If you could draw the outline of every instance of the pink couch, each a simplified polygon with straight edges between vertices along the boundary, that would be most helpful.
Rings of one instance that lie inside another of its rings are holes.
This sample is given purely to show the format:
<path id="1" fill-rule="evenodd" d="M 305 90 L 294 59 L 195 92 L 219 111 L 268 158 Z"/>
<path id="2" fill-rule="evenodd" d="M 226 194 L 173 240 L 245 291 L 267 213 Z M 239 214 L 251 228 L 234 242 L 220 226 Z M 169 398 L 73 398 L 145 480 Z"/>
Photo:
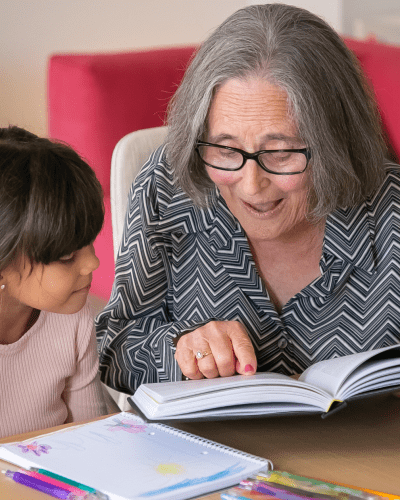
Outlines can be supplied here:
<path id="1" fill-rule="evenodd" d="M 95 272 L 91 292 L 107 300 L 112 286 L 114 271 L 110 202 L 110 167 L 112 152 L 118 140 L 128 133 L 140 129 L 162 125 L 168 101 L 179 83 L 195 47 L 185 47 L 132 52 L 84 55 L 66 54 L 53 55 L 49 60 L 48 71 L 48 100 L 49 136 L 69 143 L 92 165 L 103 187 L 105 195 L 106 215 L 104 227 L 95 244 L 96 252 L 101 262 L 99 269 Z M 374 88 L 388 139 L 395 153 L 400 157 L 400 48 L 371 41 L 363 42 L 346 38 L 346 43 L 355 52 Z"/>

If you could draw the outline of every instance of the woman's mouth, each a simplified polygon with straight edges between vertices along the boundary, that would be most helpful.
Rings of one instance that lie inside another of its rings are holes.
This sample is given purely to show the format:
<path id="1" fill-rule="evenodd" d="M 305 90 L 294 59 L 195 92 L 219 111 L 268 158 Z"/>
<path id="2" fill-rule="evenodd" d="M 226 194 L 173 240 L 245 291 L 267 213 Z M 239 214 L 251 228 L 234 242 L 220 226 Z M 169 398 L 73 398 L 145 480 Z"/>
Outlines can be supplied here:
<path id="1" fill-rule="evenodd" d="M 279 208 L 281 208 L 282 203 L 284 199 L 280 199 L 261 204 L 252 204 L 244 201 L 242 202 L 247 211 L 254 215 L 258 217 L 265 217 L 274 215 Z"/>

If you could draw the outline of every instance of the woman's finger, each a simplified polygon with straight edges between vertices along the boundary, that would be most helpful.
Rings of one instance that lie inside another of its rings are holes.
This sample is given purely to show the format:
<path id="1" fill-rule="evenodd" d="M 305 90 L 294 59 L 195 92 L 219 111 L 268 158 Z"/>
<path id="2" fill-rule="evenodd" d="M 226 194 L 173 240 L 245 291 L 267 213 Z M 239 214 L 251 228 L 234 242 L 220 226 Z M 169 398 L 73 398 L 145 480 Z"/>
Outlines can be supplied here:
<path id="1" fill-rule="evenodd" d="M 253 347 L 244 326 L 236 321 L 213 321 L 181 337 L 178 342 L 175 357 L 184 375 L 192 379 L 198 379 L 203 377 L 210 378 L 230 376 L 237 372 L 243 374 L 253 374 L 256 370 L 257 362 Z"/>
<path id="2" fill-rule="evenodd" d="M 242 374 L 251 375 L 255 373 L 257 369 L 257 360 L 254 349 L 246 329 L 242 324 L 236 321 L 226 321 L 224 322 L 214 322 L 213 327 L 217 329 L 219 336 L 213 335 L 209 341 L 211 347 L 214 355 L 220 376 L 231 376 L 236 372 Z"/>
<path id="3" fill-rule="evenodd" d="M 215 365 L 218 372 L 219 376 L 224 377 L 231 376 L 235 374 L 236 370 L 236 365 L 235 367 L 236 360 L 231 340 L 226 333 L 217 340 L 210 341 L 210 344 L 215 362 Z"/>
<path id="4" fill-rule="evenodd" d="M 193 379 L 199 379 L 203 378 L 203 373 L 198 369 L 197 361 L 195 357 L 192 349 L 183 345 L 178 342 L 176 351 L 175 358 L 184 376 Z"/>
<path id="5" fill-rule="evenodd" d="M 254 348 L 247 333 L 240 330 L 232 330 L 229 334 L 230 339 L 232 343 L 233 352 L 236 359 L 236 372 L 243 375 L 251 375 L 255 373 L 257 369 L 257 360 Z"/>
<path id="6" fill-rule="evenodd" d="M 215 378 L 219 376 L 219 372 L 215 362 L 214 352 L 212 350 L 210 346 L 203 350 L 197 350 L 195 353 L 198 369 L 202 374 L 206 378 Z"/>
<path id="7" fill-rule="evenodd" d="M 231 321 L 212 321 L 196 331 L 202 335 L 202 340 L 208 342 L 210 352 L 212 352 L 212 360 L 198 362 L 199 368 L 207 378 L 232 376 L 235 372 L 235 358 L 231 341 L 228 333 L 230 329 L 244 328 L 240 323 Z M 200 339 L 195 340 L 200 343 Z"/>

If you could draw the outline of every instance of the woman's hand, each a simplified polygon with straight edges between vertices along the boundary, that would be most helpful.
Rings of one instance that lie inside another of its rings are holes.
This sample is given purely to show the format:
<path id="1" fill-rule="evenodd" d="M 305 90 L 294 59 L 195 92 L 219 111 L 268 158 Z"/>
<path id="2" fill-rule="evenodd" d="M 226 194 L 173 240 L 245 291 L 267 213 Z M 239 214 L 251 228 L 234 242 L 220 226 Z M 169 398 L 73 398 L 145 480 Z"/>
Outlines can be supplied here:
<path id="1" fill-rule="evenodd" d="M 191 379 L 211 378 L 231 376 L 237 373 L 245 375 L 251 375 L 255 373 L 257 368 L 257 361 L 254 349 L 244 326 L 236 321 L 212 321 L 191 332 L 184 335 L 178 340 L 175 357 L 184 375 Z"/>

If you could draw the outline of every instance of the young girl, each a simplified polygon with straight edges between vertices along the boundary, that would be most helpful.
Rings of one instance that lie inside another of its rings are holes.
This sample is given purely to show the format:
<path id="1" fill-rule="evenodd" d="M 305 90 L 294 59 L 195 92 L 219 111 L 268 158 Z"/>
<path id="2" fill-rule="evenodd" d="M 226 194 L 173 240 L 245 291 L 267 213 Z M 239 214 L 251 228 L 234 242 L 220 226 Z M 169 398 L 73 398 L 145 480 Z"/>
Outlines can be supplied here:
<path id="1" fill-rule="evenodd" d="M 0 437 L 91 418 L 107 413 L 98 374 L 98 360 L 93 329 L 93 317 L 86 302 L 92 278 L 92 272 L 100 265 L 92 245 L 103 224 L 103 203 L 101 186 L 90 167 L 68 146 L 43 139 L 17 127 L 0 128 Z"/>

